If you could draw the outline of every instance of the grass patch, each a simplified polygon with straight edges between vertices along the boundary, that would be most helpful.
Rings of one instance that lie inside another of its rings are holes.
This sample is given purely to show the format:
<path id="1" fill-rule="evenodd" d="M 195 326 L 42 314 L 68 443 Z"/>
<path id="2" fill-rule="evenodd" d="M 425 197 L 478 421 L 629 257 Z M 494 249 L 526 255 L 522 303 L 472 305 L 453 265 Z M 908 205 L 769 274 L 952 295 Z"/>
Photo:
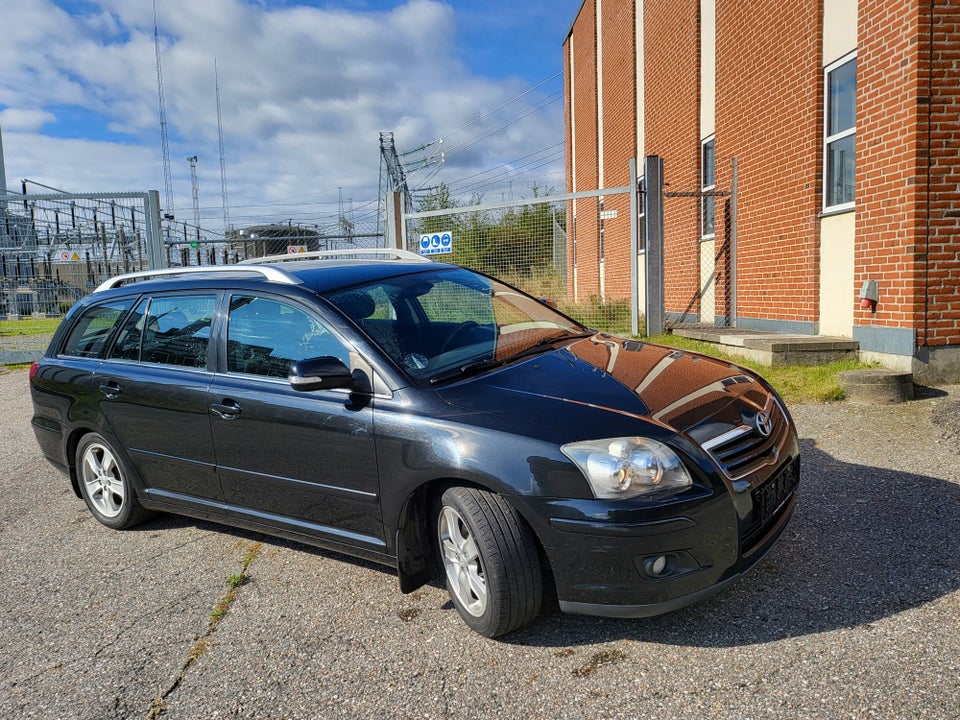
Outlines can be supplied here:
<path id="1" fill-rule="evenodd" d="M 701 353 L 739 364 L 753 370 L 764 377 L 777 391 L 787 403 L 824 402 L 843 400 L 844 394 L 839 384 L 838 375 L 843 371 L 876 367 L 876 364 L 867 364 L 856 361 L 837 361 L 822 365 L 811 366 L 797 365 L 770 366 L 723 352 L 717 345 L 670 334 L 646 338 L 651 342 Z"/>
<path id="2" fill-rule="evenodd" d="M 7 337 L 21 335 L 32 335 L 53 333 L 57 328 L 63 318 L 49 318 L 39 319 L 30 317 L 16 320 L 0 320 L 0 337 Z"/>

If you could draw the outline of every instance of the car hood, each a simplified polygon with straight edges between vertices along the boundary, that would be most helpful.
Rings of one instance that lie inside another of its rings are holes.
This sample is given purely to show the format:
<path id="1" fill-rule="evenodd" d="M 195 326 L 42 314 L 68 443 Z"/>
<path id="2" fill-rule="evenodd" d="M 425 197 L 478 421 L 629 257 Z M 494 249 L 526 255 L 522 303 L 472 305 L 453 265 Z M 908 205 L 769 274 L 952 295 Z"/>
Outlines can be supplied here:
<path id="1" fill-rule="evenodd" d="M 683 433 L 702 443 L 739 426 L 753 424 L 756 414 L 767 407 L 771 395 L 755 375 L 737 365 L 689 352 L 603 334 L 596 335 L 438 391 L 446 402 L 472 411 L 488 413 L 549 427 L 581 437 L 637 434 L 656 426 L 663 432 Z"/>

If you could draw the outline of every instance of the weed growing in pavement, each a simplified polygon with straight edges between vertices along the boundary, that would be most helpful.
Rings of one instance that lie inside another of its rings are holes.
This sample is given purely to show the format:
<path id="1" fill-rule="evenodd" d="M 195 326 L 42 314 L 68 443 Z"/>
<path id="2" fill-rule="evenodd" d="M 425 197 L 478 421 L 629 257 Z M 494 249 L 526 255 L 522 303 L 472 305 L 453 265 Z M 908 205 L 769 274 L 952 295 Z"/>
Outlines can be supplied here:
<path id="1" fill-rule="evenodd" d="M 247 545 L 241 556 L 241 572 L 231 574 L 227 580 L 228 590 L 217 602 L 210 616 L 206 632 L 195 640 L 191 647 L 180 673 L 171 686 L 166 690 L 157 694 L 152 703 L 147 715 L 147 720 L 156 720 L 164 711 L 166 698 L 178 688 L 189 668 L 205 654 L 210 638 L 222 620 L 237 597 L 239 588 L 248 583 L 250 579 L 249 568 L 262 550 L 262 543 L 256 542 Z"/>
<path id="2" fill-rule="evenodd" d="M 627 658 L 627 654 L 618 648 L 609 650 L 605 650 L 594 653 L 589 661 L 585 664 L 573 670 L 572 675 L 580 677 L 584 677 L 591 674 L 603 666 L 616 664 Z"/>

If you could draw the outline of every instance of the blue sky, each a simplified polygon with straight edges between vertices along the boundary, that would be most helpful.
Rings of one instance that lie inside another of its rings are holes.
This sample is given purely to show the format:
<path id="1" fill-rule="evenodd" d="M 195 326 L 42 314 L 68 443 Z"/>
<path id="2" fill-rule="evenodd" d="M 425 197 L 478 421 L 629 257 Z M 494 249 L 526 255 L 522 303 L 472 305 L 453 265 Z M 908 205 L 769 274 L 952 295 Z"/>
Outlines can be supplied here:
<path id="1" fill-rule="evenodd" d="M 346 196 L 352 206 L 367 207 L 376 196 L 379 173 L 379 131 L 393 131 L 400 151 L 431 143 L 429 150 L 408 157 L 428 167 L 410 172 L 414 184 L 446 182 L 459 193 L 500 199 L 504 186 L 521 195 L 534 184 L 563 191 L 562 43 L 582 0 L 541 2 L 408 0 L 400 3 L 377 0 L 156 0 L 175 203 L 181 217 L 191 198 L 187 155 L 197 155 L 202 212 L 213 223 L 221 214 L 214 61 L 219 73 L 231 218 L 242 226 L 296 213 L 304 222 L 316 221 Z M 21 178 L 78 192 L 163 189 L 152 0 L 18 0 L 3 7 L 4 42 L 0 46 L 0 115 L 8 184 L 17 189 Z"/>

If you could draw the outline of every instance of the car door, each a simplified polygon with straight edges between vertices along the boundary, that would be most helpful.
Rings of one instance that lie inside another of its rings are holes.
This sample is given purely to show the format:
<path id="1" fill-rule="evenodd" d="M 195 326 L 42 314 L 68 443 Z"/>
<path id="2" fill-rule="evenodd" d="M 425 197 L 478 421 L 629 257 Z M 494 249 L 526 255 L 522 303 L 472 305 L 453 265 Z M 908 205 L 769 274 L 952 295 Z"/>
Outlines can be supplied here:
<path id="1" fill-rule="evenodd" d="M 263 294 L 233 293 L 227 303 L 227 322 L 220 369 L 209 389 L 211 425 L 219 471 L 227 503 L 245 520 L 383 552 L 384 548 L 373 434 L 373 414 L 371 394 L 344 390 L 294 391 L 287 378 L 292 362 L 312 357 L 335 356 L 349 366 L 354 355 L 312 310 L 295 302 Z"/>
<path id="2" fill-rule="evenodd" d="M 223 494 L 216 471 L 206 394 L 213 375 L 208 366 L 211 323 L 217 302 L 217 293 L 198 293 L 144 297 L 125 320 L 107 357 L 94 373 L 93 387 L 99 394 L 100 411 L 115 435 L 120 441 L 153 500 L 181 505 L 212 504 L 222 508 Z"/>

